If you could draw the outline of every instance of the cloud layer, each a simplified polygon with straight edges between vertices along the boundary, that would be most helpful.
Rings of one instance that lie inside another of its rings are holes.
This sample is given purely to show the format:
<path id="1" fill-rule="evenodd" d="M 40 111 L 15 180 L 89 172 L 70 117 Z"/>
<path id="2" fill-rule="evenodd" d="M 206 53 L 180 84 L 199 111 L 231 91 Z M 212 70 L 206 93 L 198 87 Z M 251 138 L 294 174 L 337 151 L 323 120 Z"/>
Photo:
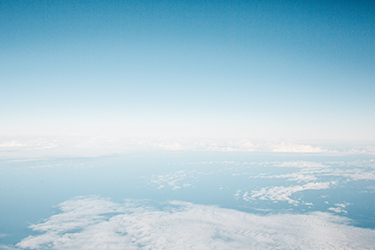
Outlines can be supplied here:
<path id="1" fill-rule="evenodd" d="M 372 249 L 375 244 L 375 230 L 352 227 L 348 219 L 327 213 L 318 212 L 309 214 L 279 214 L 263 216 L 210 206 L 206 206 L 174 201 L 156 208 L 138 201 L 131 201 L 121 204 L 97 197 L 80 197 L 60 204 L 61 213 L 52 216 L 43 223 L 31 226 L 32 230 L 40 232 L 38 236 L 29 236 L 15 246 L 24 249 L 189 249 Z"/>
<path id="2" fill-rule="evenodd" d="M 262 188 L 261 190 L 257 191 L 252 191 L 251 197 L 248 196 L 248 192 L 246 192 L 243 196 L 244 200 L 248 200 L 247 201 L 251 199 L 258 198 L 262 200 L 283 201 L 287 201 L 292 204 L 296 204 L 299 202 L 294 200 L 293 200 L 289 197 L 294 193 L 306 190 L 313 190 L 326 189 L 330 188 L 330 186 L 335 184 L 335 182 L 311 182 L 304 185 L 302 185 L 286 187 L 281 186 L 268 188 Z"/>
<path id="3" fill-rule="evenodd" d="M 333 155 L 371 155 L 375 154 L 375 148 L 374 143 L 367 145 L 352 147 L 345 149 L 330 149 L 322 145 L 310 145 L 302 142 L 280 141 L 273 141 L 238 139 L 227 140 L 213 139 L 202 139 L 197 138 L 193 139 L 169 138 L 147 138 L 139 137 L 135 138 L 102 136 L 73 136 L 57 137 L 0 137 L 0 158 L 34 157 L 57 156 L 94 156 L 125 153 L 130 151 L 139 150 L 191 151 L 205 151 L 228 152 L 259 152 L 282 153 L 303 153 Z"/>

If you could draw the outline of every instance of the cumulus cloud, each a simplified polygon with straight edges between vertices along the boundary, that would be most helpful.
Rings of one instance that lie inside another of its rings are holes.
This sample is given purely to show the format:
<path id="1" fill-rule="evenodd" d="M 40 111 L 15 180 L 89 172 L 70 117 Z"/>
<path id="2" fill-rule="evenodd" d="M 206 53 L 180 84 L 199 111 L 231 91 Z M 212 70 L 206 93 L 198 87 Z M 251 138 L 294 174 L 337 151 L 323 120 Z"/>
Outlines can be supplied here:
<path id="1" fill-rule="evenodd" d="M 366 160 L 350 162 L 327 162 L 327 164 L 318 163 L 318 162 L 297 161 L 274 163 L 275 166 L 281 167 L 285 167 L 300 168 L 300 172 L 291 174 L 280 175 L 258 176 L 261 178 L 290 178 L 287 180 L 294 180 L 298 181 L 309 180 L 314 180 L 315 176 L 312 174 L 319 174 L 323 176 L 336 176 L 343 177 L 351 179 L 355 181 L 362 180 L 375 180 L 374 160 L 372 159 L 370 160 Z M 332 167 L 336 165 L 338 168 Z M 355 166 L 358 168 L 351 168 Z"/>
<path id="2" fill-rule="evenodd" d="M 375 180 L 375 172 L 374 170 L 370 171 L 367 171 L 363 169 L 353 169 L 345 170 L 337 169 L 333 171 L 331 172 L 333 173 L 329 173 L 326 175 L 339 176 L 346 177 L 355 180 Z"/>
<path id="3" fill-rule="evenodd" d="M 175 171 L 171 173 L 162 175 L 152 175 L 148 182 L 149 184 L 158 186 L 157 187 L 157 189 L 161 189 L 167 186 L 168 186 L 173 190 L 177 190 L 181 188 L 182 187 L 188 187 L 192 185 L 189 181 L 184 179 L 189 179 L 191 180 L 193 176 L 199 174 L 198 172 L 194 171 L 187 171 L 181 170 L 179 171 Z"/>
<path id="4" fill-rule="evenodd" d="M 331 207 L 329 208 L 328 209 L 328 210 L 338 213 L 346 213 L 348 212 L 340 207 Z"/>
<path id="5" fill-rule="evenodd" d="M 263 188 L 257 191 L 252 191 L 250 196 L 247 191 L 243 196 L 243 200 L 249 201 L 252 199 L 258 198 L 262 200 L 282 201 L 286 201 L 293 205 L 299 203 L 289 197 L 294 193 L 299 192 L 305 190 L 309 190 L 328 189 L 332 185 L 337 184 L 333 181 L 330 182 L 311 182 L 304 185 L 299 185 L 287 187 L 281 186 L 273 187 L 269 187 Z"/>
<path id="6" fill-rule="evenodd" d="M 345 210 L 343 209 L 349 205 L 351 205 L 351 203 L 344 202 L 342 203 L 336 203 L 335 206 L 337 207 L 332 207 L 328 208 L 328 210 L 338 213 L 349 213 Z"/>
<path id="7" fill-rule="evenodd" d="M 350 221 L 345 218 L 326 213 L 318 212 L 307 214 L 280 214 L 264 216 L 246 213 L 234 210 L 174 201 L 169 203 L 158 209 L 138 202 L 132 201 L 121 204 L 94 197 L 70 200 L 59 205 L 62 213 L 52 216 L 44 222 L 30 227 L 35 231 L 39 231 L 39 235 L 26 237 L 15 246 L 22 249 L 169 249 L 331 249 L 371 249 L 375 244 L 375 230 L 360 228 L 349 225 Z"/>
<path id="8" fill-rule="evenodd" d="M 351 205 L 351 203 L 343 202 L 345 203 L 337 203 L 334 205 L 340 207 L 344 208 L 349 205 Z"/>
<path id="9" fill-rule="evenodd" d="M 281 179 L 279 178 L 286 179 L 289 181 L 295 181 L 300 182 L 305 181 L 303 182 L 313 181 L 317 179 L 318 178 L 313 175 L 309 174 L 295 173 L 290 173 L 292 174 L 273 175 L 267 175 L 261 174 L 257 176 L 253 177 L 256 178 L 270 178 L 270 179 L 274 178 Z"/>

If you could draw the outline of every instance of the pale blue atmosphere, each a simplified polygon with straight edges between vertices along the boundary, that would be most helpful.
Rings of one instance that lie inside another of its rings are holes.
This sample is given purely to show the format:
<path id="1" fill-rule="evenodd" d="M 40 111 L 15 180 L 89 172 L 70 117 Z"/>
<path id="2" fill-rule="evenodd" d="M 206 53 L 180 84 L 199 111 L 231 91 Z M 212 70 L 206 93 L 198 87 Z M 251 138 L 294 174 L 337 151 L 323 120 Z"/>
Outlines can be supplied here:
<path id="1" fill-rule="evenodd" d="M 43 249 L 375 249 L 375 3 L 371 1 L 0 1 L 0 250 Z"/>
<path id="2" fill-rule="evenodd" d="M 58 135 L 81 134 L 87 135 L 158 136 L 234 137 L 330 140 L 374 140 L 375 114 L 375 93 L 374 4 L 370 1 L 315 1 L 311 3 L 304 1 L 146 1 L 1 1 L 1 84 L 0 103 L 2 118 L 1 135 Z"/>

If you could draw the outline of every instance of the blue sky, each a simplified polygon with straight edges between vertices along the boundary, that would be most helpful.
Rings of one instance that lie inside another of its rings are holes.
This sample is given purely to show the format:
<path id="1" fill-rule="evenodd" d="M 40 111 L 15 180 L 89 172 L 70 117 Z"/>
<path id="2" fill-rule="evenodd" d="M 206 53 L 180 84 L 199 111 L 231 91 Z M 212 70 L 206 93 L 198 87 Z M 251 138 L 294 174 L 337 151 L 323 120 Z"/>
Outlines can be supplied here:
<path id="1" fill-rule="evenodd" d="M 0 1 L 0 135 L 60 135 L 81 134 L 88 135 L 193 137 L 228 138 L 278 138 L 312 140 L 375 140 L 375 58 L 374 3 L 369 1 Z"/>

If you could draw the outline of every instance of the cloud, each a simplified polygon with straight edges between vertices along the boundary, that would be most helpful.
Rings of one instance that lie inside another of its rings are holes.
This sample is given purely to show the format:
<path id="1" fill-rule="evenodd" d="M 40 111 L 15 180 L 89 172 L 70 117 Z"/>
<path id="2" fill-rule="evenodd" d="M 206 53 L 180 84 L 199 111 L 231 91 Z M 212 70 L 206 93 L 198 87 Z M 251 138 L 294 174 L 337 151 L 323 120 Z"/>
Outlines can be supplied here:
<path id="1" fill-rule="evenodd" d="M 66 156 L 79 156 L 89 157 L 116 154 L 130 152 L 136 150 L 154 150 L 155 148 L 150 139 L 140 138 L 124 138 L 101 136 L 85 136 L 73 135 L 71 136 L 49 136 L 35 137 L 31 136 L 15 137 L 0 137 L 0 158 L 10 158 L 29 157 L 27 158 Z"/>
<path id="2" fill-rule="evenodd" d="M 346 213 L 348 212 L 340 207 L 331 207 L 329 208 L 328 209 L 328 210 L 338 213 Z"/>
<path id="3" fill-rule="evenodd" d="M 316 162 L 300 161 L 289 161 L 291 162 L 287 162 L 275 163 L 275 166 L 282 167 L 291 167 L 307 169 L 315 169 L 326 168 L 329 166 L 324 165 L 321 163 Z"/>
<path id="4" fill-rule="evenodd" d="M 295 181 L 299 182 L 304 181 L 304 182 L 313 181 L 317 179 L 318 178 L 313 175 L 309 174 L 294 173 L 290 173 L 292 174 L 273 175 L 267 175 L 261 174 L 254 177 L 255 178 L 270 178 L 270 179 L 274 178 L 278 179 L 283 178 L 281 179 L 286 179 L 289 181 Z"/>
<path id="5" fill-rule="evenodd" d="M 344 208 L 349 205 L 351 205 L 351 203 L 343 202 L 345 203 L 337 203 L 334 205 L 340 207 Z"/>
<path id="6" fill-rule="evenodd" d="M 154 150 L 177 151 L 195 151 L 240 152 L 260 152 L 293 153 L 309 153 L 314 154 L 337 155 L 370 154 L 375 154 L 375 146 L 371 145 L 365 145 L 361 147 L 337 150 L 328 148 L 322 145 L 312 145 L 296 141 L 272 141 L 241 139 L 231 139 L 225 140 L 221 139 L 185 138 L 158 138 L 136 137 L 132 138 L 128 137 L 104 136 L 90 136 L 71 135 L 55 137 L 51 136 L 35 137 L 0 137 L 0 158 L 34 157 L 67 156 L 96 156 L 125 153 L 136 150 Z"/>
<path id="7" fill-rule="evenodd" d="M 339 176 L 346 177 L 352 179 L 356 181 L 359 180 L 375 180 L 375 171 L 366 171 L 362 169 L 357 169 L 343 170 L 337 169 L 331 173 L 330 173 L 326 175 Z"/>
<path id="8" fill-rule="evenodd" d="M 276 143 L 270 143 L 269 146 L 272 152 L 279 152 L 298 153 L 325 153 L 330 152 L 330 151 L 319 146 L 315 146 L 303 144 L 298 144 L 287 142 L 280 142 Z"/>
<path id="9" fill-rule="evenodd" d="M 373 170 L 375 167 L 373 159 L 367 160 L 348 162 L 330 162 L 326 165 L 321 163 L 316 162 L 298 161 L 276 163 L 273 165 L 280 167 L 290 167 L 299 168 L 302 170 L 298 173 L 282 175 L 257 176 L 257 178 L 289 178 L 289 180 L 303 181 L 304 179 L 308 180 L 312 180 L 316 177 L 310 174 L 317 173 L 327 176 L 337 176 L 349 178 L 355 181 L 362 180 L 375 180 L 375 170 Z M 339 168 L 333 168 L 333 165 L 337 165 Z M 351 169 L 341 169 L 345 167 Z M 354 166 L 359 168 L 351 168 Z"/>
<path id="10" fill-rule="evenodd" d="M 186 179 L 192 179 L 192 176 L 200 174 L 195 171 L 186 171 L 182 170 L 180 171 L 175 171 L 171 173 L 162 175 L 152 175 L 148 182 L 149 184 L 158 186 L 157 187 L 157 189 L 161 189 L 167 186 L 168 186 L 173 190 L 177 190 L 181 188 L 182 187 L 188 187 L 192 185 L 189 181 L 185 180 Z"/>
<path id="11" fill-rule="evenodd" d="M 278 141 L 274 142 L 270 141 L 254 142 L 247 140 L 242 139 L 242 140 L 219 141 L 217 140 L 202 140 L 198 142 L 190 141 L 182 141 L 178 143 L 174 142 L 168 142 L 154 143 L 154 146 L 158 147 L 165 150 L 196 150 L 230 152 L 237 151 L 246 152 L 268 152 L 301 153 L 336 153 L 336 151 L 329 150 L 325 149 L 320 146 L 315 146 L 304 144 L 295 143 L 289 142 Z"/>
<path id="12" fill-rule="evenodd" d="M 247 191 L 243 196 L 243 200 L 249 201 L 252 199 L 258 198 L 262 200 L 282 201 L 286 201 L 293 205 L 299 203 L 289 197 L 294 193 L 299 192 L 305 190 L 309 190 L 328 189 L 332 185 L 337 184 L 333 181 L 329 182 L 311 182 L 304 185 L 299 185 L 287 187 L 281 186 L 267 188 L 263 188 L 257 191 L 252 191 L 250 197 Z"/>
<path id="13" fill-rule="evenodd" d="M 350 203 L 344 202 L 342 203 L 336 203 L 335 206 L 337 207 L 332 207 L 328 208 L 328 210 L 338 213 L 349 213 L 345 210 L 344 209 L 345 207 L 349 205 L 353 205 Z"/>
<path id="14" fill-rule="evenodd" d="M 15 140 L 10 140 L 12 141 L 5 141 L 1 143 L 0 144 L 0 148 L 7 148 L 18 147 L 22 147 L 27 146 L 27 144 L 21 143 Z"/>
<path id="15" fill-rule="evenodd" d="M 4 245 L 0 244 L 0 250 L 20 250 L 17 246 L 17 248 L 12 246 Z"/>
<path id="16" fill-rule="evenodd" d="M 60 204 L 61 213 L 52 216 L 44 222 L 30 227 L 35 231 L 40 231 L 40 235 L 30 236 L 19 242 L 16 246 L 23 249 L 147 249 L 291 249 L 371 249 L 375 244 L 375 230 L 360 228 L 349 225 L 350 221 L 345 218 L 326 213 L 318 212 L 307 214 L 281 214 L 262 216 L 234 210 L 174 201 L 156 208 L 137 201 L 131 201 L 121 204 L 94 197 L 84 198 L 80 197 Z"/>

